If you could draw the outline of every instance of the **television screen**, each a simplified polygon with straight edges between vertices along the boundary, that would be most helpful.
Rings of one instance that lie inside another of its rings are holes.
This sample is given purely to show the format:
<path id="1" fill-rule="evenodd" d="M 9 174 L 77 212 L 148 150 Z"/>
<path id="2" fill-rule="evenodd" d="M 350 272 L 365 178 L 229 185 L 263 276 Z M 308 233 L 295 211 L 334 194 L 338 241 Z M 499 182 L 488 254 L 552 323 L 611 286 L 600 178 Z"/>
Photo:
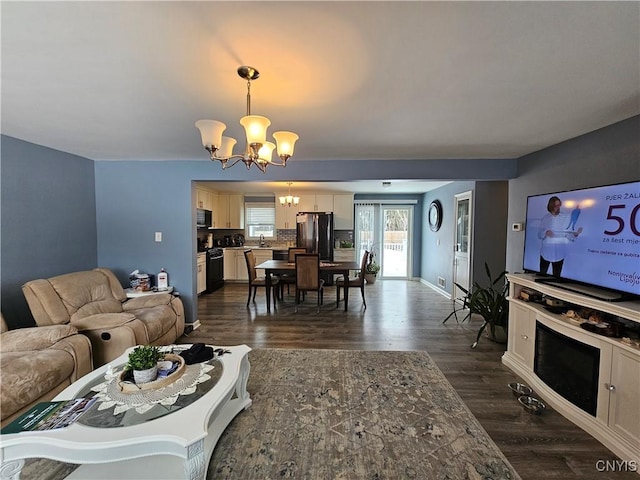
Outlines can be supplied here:
<path id="1" fill-rule="evenodd" d="M 640 296 L 640 181 L 629 183 L 529 196 L 527 200 L 524 258 L 524 270 L 574 281 Z"/>

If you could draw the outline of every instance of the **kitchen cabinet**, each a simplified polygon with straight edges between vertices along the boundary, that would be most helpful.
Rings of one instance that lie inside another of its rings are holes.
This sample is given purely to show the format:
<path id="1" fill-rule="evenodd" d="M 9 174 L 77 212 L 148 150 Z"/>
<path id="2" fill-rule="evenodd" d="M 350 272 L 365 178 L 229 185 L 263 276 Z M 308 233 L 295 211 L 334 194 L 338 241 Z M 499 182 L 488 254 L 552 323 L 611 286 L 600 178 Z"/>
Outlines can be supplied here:
<path id="1" fill-rule="evenodd" d="M 334 199 L 332 194 L 308 193 L 300 196 L 300 202 L 298 206 L 298 211 L 303 212 L 332 212 L 334 209 Z"/>
<path id="2" fill-rule="evenodd" d="M 212 192 L 208 190 L 201 188 L 196 188 L 196 207 L 200 209 L 213 210 L 213 205 Z"/>
<path id="3" fill-rule="evenodd" d="M 243 281 L 248 282 L 248 274 L 245 257 L 244 256 L 244 250 L 241 249 L 236 251 L 236 259 L 235 263 L 236 267 L 236 275 L 235 280 L 239 281 Z"/>
<path id="4" fill-rule="evenodd" d="M 197 293 L 198 295 L 205 291 L 206 289 L 206 253 L 198 254 L 197 259 Z"/>
<path id="5" fill-rule="evenodd" d="M 244 251 L 249 250 L 249 248 L 228 248 L 224 250 L 224 263 L 225 281 L 248 282 L 248 274 L 245 257 L 244 256 Z M 253 250 L 256 261 L 256 265 L 261 263 L 267 260 L 271 260 L 273 253 L 271 248 L 264 248 L 260 249 L 254 248 Z M 257 273 L 258 276 L 264 275 L 264 270 L 258 270 Z"/>
<path id="6" fill-rule="evenodd" d="M 236 280 L 236 250 L 234 249 L 224 248 L 223 267 L 224 272 L 223 277 L 225 281 L 231 281 Z"/>
<path id="7" fill-rule="evenodd" d="M 334 226 L 335 230 L 354 230 L 354 194 L 335 194 L 333 198 Z"/>
<path id="8" fill-rule="evenodd" d="M 275 210 L 276 229 L 283 229 L 296 230 L 296 216 L 298 212 L 298 208 L 293 206 L 289 207 L 276 204 Z"/>
<path id="9" fill-rule="evenodd" d="M 244 196 L 239 194 L 228 194 L 218 192 L 216 202 L 213 211 L 214 212 L 213 219 L 214 228 L 233 229 L 244 229 Z"/>

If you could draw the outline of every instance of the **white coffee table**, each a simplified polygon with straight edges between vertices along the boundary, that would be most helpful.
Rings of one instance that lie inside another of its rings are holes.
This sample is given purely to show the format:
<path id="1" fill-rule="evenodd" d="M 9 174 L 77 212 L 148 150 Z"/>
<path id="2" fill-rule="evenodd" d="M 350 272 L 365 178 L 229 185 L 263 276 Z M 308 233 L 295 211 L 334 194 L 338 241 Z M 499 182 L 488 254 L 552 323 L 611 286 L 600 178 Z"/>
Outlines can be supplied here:
<path id="1" fill-rule="evenodd" d="M 216 444 L 224 430 L 237 414 L 250 406 L 252 402 L 246 388 L 250 370 L 248 358 L 249 346 L 222 347 L 232 352 L 212 360 L 216 377 L 202 384 L 201 391 L 191 397 L 185 395 L 185 406 L 168 408 L 172 412 L 148 421 L 143 413 L 136 425 L 136 413 L 126 412 L 132 425 L 106 428 L 88 426 L 81 423 L 84 418 L 66 428 L 53 430 L 0 435 L 0 479 L 18 479 L 26 458 L 45 458 L 82 465 L 67 478 L 96 479 L 148 478 L 153 479 L 205 479 L 209 460 Z M 61 392 L 54 400 L 68 400 L 84 395 L 89 388 L 104 381 L 109 365 L 105 365 L 78 380 Z M 109 364 L 117 369 L 126 363 L 129 350 Z M 191 345 L 180 345 L 176 348 L 187 348 Z"/>

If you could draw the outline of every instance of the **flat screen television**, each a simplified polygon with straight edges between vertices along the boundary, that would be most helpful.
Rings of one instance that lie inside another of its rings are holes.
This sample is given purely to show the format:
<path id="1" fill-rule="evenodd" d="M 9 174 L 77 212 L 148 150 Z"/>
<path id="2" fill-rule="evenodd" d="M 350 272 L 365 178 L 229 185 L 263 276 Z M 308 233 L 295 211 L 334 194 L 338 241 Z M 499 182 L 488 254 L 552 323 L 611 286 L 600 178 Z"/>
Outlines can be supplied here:
<path id="1" fill-rule="evenodd" d="M 640 180 L 627 183 L 528 196 L 527 203 L 523 266 L 525 271 L 538 273 L 541 280 L 572 290 L 608 300 L 640 296 Z"/>

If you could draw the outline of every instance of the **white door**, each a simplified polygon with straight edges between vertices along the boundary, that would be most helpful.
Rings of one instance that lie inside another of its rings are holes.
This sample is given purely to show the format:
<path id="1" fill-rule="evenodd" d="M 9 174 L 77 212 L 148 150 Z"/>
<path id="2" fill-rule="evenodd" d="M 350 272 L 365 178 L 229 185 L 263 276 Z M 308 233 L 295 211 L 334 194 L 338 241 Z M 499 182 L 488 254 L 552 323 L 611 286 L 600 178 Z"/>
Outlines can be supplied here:
<path id="1" fill-rule="evenodd" d="M 471 204 L 472 192 L 470 191 L 455 196 L 455 218 L 454 241 L 454 254 L 453 277 L 454 282 L 453 291 L 453 298 L 458 299 L 463 298 L 465 294 L 458 288 L 457 284 L 468 290 L 470 286 L 470 273 L 471 261 L 470 263 L 472 228 L 472 211 Z"/>

